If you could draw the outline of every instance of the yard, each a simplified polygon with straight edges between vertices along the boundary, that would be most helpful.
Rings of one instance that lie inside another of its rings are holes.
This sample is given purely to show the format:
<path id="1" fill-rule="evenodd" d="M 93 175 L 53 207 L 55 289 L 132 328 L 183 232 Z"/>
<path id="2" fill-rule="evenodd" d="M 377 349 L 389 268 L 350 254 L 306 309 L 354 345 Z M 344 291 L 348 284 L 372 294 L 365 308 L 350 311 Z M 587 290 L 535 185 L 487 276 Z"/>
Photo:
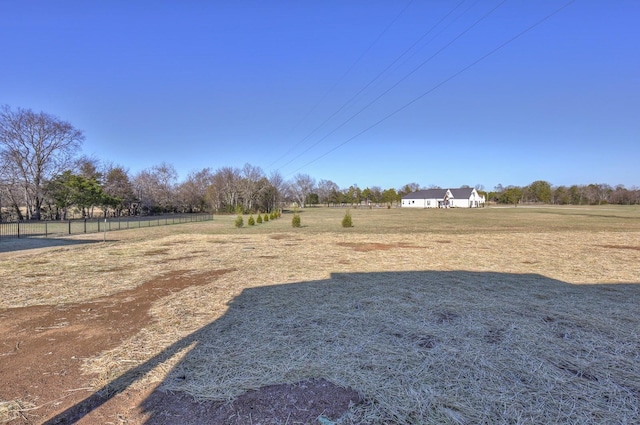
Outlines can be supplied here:
<path id="1" fill-rule="evenodd" d="M 235 424 L 365 423 L 369 424 L 576 423 L 640 423 L 640 208 L 603 206 L 416 210 L 379 208 L 351 210 L 354 228 L 340 227 L 345 208 L 308 208 L 301 212 L 302 228 L 292 229 L 290 212 L 274 221 L 237 229 L 232 216 L 215 216 L 214 221 L 121 231 L 98 234 L 56 239 L 0 240 L 0 423 Z"/>

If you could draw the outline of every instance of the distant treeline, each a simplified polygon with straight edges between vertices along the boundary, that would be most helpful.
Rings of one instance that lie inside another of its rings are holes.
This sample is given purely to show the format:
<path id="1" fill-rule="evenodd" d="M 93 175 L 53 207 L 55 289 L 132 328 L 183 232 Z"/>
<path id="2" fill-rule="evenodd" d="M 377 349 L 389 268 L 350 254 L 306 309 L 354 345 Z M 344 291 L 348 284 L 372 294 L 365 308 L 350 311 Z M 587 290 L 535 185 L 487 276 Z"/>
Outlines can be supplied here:
<path id="1" fill-rule="evenodd" d="M 318 180 L 306 174 L 298 174 L 287 181 L 276 171 L 267 176 L 260 167 L 246 164 L 242 168 L 222 167 L 214 171 L 208 168 L 190 173 L 183 182 L 179 182 L 175 168 L 170 164 L 162 163 L 132 175 L 127 168 L 80 155 L 84 134 L 69 123 L 46 113 L 3 106 L 0 110 L 0 221 L 54 219 L 62 220 L 75 217 L 147 215 L 156 213 L 227 212 L 270 212 L 292 202 L 300 206 L 321 204 L 328 205 L 358 205 L 362 204 L 397 205 L 404 195 L 426 187 L 411 182 L 398 189 L 370 186 L 362 189 L 356 184 L 342 189 L 333 180 Z M 640 204 L 640 190 L 602 184 L 563 186 L 554 187 L 546 181 L 536 181 L 525 187 L 499 185 L 491 192 L 484 191 L 482 186 L 475 186 L 490 201 L 508 204 L 527 203 L 577 204 Z"/>
<path id="2" fill-rule="evenodd" d="M 498 203 L 507 204 L 530 203 L 539 203 L 561 205 L 600 205 L 604 204 L 635 205 L 640 204 L 640 188 L 634 188 L 629 189 L 621 185 L 614 186 L 600 183 L 596 184 L 564 186 L 552 186 L 548 181 L 538 180 L 525 187 L 499 185 L 492 191 L 487 193 L 487 200 Z"/>

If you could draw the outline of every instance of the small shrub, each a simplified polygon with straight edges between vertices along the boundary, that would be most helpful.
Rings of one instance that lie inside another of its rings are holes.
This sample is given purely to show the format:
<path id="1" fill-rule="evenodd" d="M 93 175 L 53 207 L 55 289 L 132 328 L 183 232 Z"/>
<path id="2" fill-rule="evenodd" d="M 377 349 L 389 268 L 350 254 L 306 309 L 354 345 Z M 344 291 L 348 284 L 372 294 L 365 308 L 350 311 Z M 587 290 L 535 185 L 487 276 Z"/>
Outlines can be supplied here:
<path id="1" fill-rule="evenodd" d="M 292 227 L 297 228 L 301 227 L 301 219 L 299 213 L 295 212 L 292 219 Z"/>
<path id="2" fill-rule="evenodd" d="M 264 222 L 268 222 L 269 221 L 269 217 L 268 214 L 265 213 L 264 216 L 263 222 L 264 220 Z"/>
<path id="3" fill-rule="evenodd" d="M 253 215 L 250 215 L 249 219 L 248 217 L 248 225 L 252 226 L 255 225 L 255 221 L 253 217 Z"/>
<path id="4" fill-rule="evenodd" d="M 272 220 L 276 219 L 276 216 L 274 212 L 272 212 L 269 217 L 270 217 L 270 220 Z"/>
<path id="5" fill-rule="evenodd" d="M 259 224 L 263 222 L 263 220 L 261 214 L 258 214 L 257 217 L 257 223 L 259 223 Z"/>
<path id="6" fill-rule="evenodd" d="M 235 224 L 234 222 L 236 228 L 240 228 L 243 227 L 244 223 L 242 215 L 238 215 L 235 220 Z"/>
<path id="7" fill-rule="evenodd" d="M 353 227 L 352 218 L 351 214 L 349 210 L 347 210 L 342 220 L 342 227 L 346 228 Z"/>

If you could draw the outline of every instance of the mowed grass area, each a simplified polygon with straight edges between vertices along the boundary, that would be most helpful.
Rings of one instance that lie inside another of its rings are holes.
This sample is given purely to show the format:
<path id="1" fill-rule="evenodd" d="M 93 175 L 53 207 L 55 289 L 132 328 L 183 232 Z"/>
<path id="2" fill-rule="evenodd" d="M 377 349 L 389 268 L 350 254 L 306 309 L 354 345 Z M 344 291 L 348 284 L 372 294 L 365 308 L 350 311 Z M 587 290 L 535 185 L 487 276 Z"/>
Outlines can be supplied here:
<path id="1" fill-rule="evenodd" d="M 160 352 L 171 358 L 132 384 L 133 389 L 161 383 L 163 390 L 186 392 L 202 400 L 229 400 L 251 389 L 319 377 L 360 392 L 364 400 L 341 419 L 346 423 L 640 423 L 640 208 L 603 206 L 599 207 L 517 207 L 468 210 L 351 209 L 354 228 L 341 228 L 345 208 L 307 208 L 301 212 L 302 228 L 292 229 L 290 212 L 275 221 L 238 229 L 233 227 L 235 216 L 217 216 L 210 222 L 107 233 L 107 243 L 91 243 L 0 253 L 0 309 L 40 304 L 83 302 L 129 289 L 179 270 L 201 275 L 206 271 L 233 270 L 203 286 L 188 288 L 161 299 L 150 309 L 155 321 L 119 347 L 84 361 L 87 378 L 97 390 Z M 181 341 L 191 341 L 186 349 L 170 352 Z"/>

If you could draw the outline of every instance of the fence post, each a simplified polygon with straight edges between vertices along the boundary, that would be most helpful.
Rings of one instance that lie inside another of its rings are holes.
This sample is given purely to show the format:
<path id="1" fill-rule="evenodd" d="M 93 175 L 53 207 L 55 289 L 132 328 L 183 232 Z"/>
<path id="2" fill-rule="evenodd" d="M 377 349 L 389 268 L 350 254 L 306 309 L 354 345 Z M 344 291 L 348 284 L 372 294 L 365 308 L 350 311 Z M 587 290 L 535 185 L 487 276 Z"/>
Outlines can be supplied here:
<path id="1" fill-rule="evenodd" d="M 49 237 L 48 236 L 48 222 L 45 221 L 45 238 Z"/>
<path id="2" fill-rule="evenodd" d="M 86 218 L 84 218 L 84 233 L 87 233 L 86 222 Z"/>
<path id="3" fill-rule="evenodd" d="M 17 234 L 19 240 L 20 237 L 20 223 L 18 220 L 17 227 Z"/>
<path id="4" fill-rule="evenodd" d="M 71 235 L 71 220 L 68 220 L 68 234 Z"/>

